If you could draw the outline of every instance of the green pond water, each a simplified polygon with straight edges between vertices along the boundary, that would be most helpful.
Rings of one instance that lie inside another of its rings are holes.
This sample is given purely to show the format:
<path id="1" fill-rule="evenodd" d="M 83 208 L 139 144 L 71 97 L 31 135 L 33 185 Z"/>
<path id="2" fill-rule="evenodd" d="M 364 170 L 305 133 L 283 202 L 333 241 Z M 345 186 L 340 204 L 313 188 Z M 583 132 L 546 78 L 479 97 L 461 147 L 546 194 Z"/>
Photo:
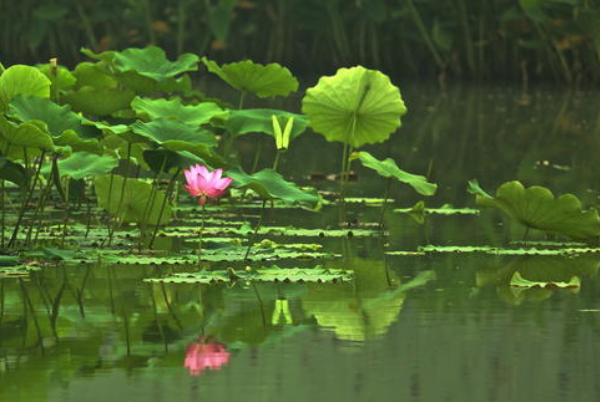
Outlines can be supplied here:
<path id="1" fill-rule="evenodd" d="M 280 206 L 267 213 L 264 225 L 316 229 L 308 236 L 265 236 L 276 242 L 318 244 L 319 252 L 335 254 L 329 258 L 307 259 L 300 256 L 252 263 L 265 266 L 341 268 L 355 273 L 354 281 L 330 283 L 245 283 L 205 285 L 143 281 L 195 269 L 193 264 L 170 265 L 164 260 L 147 261 L 121 257 L 80 263 L 49 264 L 25 277 L 0 278 L 0 402 L 75 401 L 455 401 L 597 401 L 600 397 L 600 254 L 560 256 L 530 255 L 503 256 L 478 253 L 412 253 L 422 246 L 519 246 L 525 230 L 489 210 L 477 215 L 427 215 L 422 225 L 411 216 L 392 209 L 410 207 L 421 198 L 410 189 L 394 184 L 384 221 L 387 233 L 361 232 L 379 221 L 380 208 L 360 201 L 347 206 L 348 222 L 340 228 L 338 208 L 327 205 L 319 214 Z M 427 207 L 473 207 L 473 196 L 466 194 L 466 182 L 476 177 L 489 192 L 508 179 L 547 186 L 556 193 L 575 193 L 587 206 L 599 203 L 600 95 L 592 92 L 534 88 L 526 92 L 507 86 L 456 87 L 441 93 L 437 88 L 401 83 L 409 112 L 402 129 L 386 143 L 367 149 L 379 157 L 392 157 L 407 171 L 429 175 L 439 186 L 438 194 L 426 201 Z M 339 170 L 341 148 L 312 134 L 299 138 L 280 165 L 285 176 L 328 192 L 338 188 L 331 180 L 308 181 L 309 174 L 331 175 Z M 357 179 L 348 190 L 350 197 L 383 197 L 385 181 L 356 165 Z M 566 282 L 576 275 L 582 286 L 568 289 L 511 288 L 510 281 L 516 271 L 530 280 Z M 178 251 L 195 240 L 176 235 L 159 238 L 158 248 Z M 232 228 L 237 220 L 256 222 L 259 208 L 241 208 L 231 212 Z M 245 164 L 251 164 L 257 141 L 249 139 L 238 142 Z M 245 263 L 213 262 L 210 269 L 233 268 L 241 272 Z M 189 227 L 198 223 L 198 212 L 183 214 Z M 528 247 L 546 239 L 538 233 L 530 234 Z M 72 216 L 83 226 L 86 218 L 84 210 Z M 127 235 L 121 234 L 114 243 L 127 245 Z M 91 240 L 82 251 L 91 251 L 98 245 Z M 325 229 L 342 229 L 336 238 Z M 267 153 L 263 163 L 266 168 L 273 160 Z M 394 251 L 410 251 L 405 255 L 389 255 Z"/>

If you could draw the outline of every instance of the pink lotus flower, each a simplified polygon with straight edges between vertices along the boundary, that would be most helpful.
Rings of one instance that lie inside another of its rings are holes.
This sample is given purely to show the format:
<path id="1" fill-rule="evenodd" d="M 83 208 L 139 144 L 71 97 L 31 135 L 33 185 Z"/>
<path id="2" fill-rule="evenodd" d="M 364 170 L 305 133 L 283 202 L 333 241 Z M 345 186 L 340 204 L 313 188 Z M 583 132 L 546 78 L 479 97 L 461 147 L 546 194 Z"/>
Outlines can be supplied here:
<path id="1" fill-rule="evenodd" d="M 227 177 L 222 177 L 223 169 L 217 169 L 211 172 L 204 166 L 197 164 L 192 166 L 191 166 L 189 170 L 183 170 L 188 184 L 183 188 L 190 194 L 195 197 L 199 197 L 199 205 L 204 206 L 207 200 L 219 198 L 224 195 L 225 191 L 233 180 Z"/>
<path id="2" fill-rule="evenodd" d="M 190 375 L 195 376 L 201 375 L 205 369 L 217 370 L 228 363 L 230 358 L 230 354 L 226 349 L 225 345 L 219 342 L 212 342 L 206 343 L 205 338 L 201 336 L 198 342 L 193 343 L 187 348 L 184 366 L 188 368 L 190 372 Z"/>

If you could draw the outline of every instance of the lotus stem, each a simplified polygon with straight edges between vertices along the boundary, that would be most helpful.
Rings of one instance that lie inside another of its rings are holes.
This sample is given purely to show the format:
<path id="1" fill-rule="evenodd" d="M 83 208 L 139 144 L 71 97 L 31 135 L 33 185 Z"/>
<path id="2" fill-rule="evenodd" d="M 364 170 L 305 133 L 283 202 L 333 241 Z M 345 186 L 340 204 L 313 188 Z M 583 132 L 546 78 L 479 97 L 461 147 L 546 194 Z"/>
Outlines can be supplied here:
<path id="1" fill-rule="evenodd" d="M 128 141 L 127 154 L 127 162 L 125 172 L 123 176 L 123 182 L 121 188 L 121 192 L 119 201 L 115 215 L 116 220 L 119 220 L 119 216 L 121 211 L 122 205 L 124 199 L 125 191 L 126 186 L 131 162 L 131 153 L 132 143 Z M 113 236 L 116 229 L 114 226 L 111 226 L 109 233 L 108 245 L 111 246 Z M 110 203 L 110 197 L 108 201 Z"/>
<path id="2" fill-rule="evenodd" d="M 4 249 L 5 245 L 5 221 L 6 217 L 5 196 L 5 181 L 0 179 L 0 207 L 1 211 L 0 224 L 0 231 L 1 229 L 0 238 L 0 248 Z"/>
<path id="3" fill-rule="evenodd" d="M 274 161 L 273 168 L 271 168 L 275 171 L 277 171 L 277 170 L 281 155 L 281 152 L 278 150 L 276 154 L 276 156 Z"/>
<path id="4" fill-rule="evenodd" d="M 202 216 L 201 225 L 199 233 L 198 252 L 198 257 L 197 262 L 199 268 L 201 264 L 202 255 L 203 241 L 203 233 L 205 225 L 205 205 L 206 204 L 202 205 Z"/>
<path id="5" fill-rule="evenodd" d="M 45 155 L 45 151 L 42 151 L 35 174 L 33 182 L 23 203 L 14 229 L 10 240 L 8 246 L 10 248 L 15 245 L 17 240 L 19 229 L 27 207 L 27 204 L 31 201 L 41 170 Z"/>
<path id="6" fill-rule="evenodd" d="M 245 91 L 241 91 L 238 103 L 238 108 L 240 111 L 243 107 L 245 102 L 246 95 L 246 93 Z"/>
<path id="7" fill-rule="evenodd" d="M 245 261 L 247 261 L 249 255 L 254 242 L 262 223 L 264 216 L 265 208 L 267 200 L 265 199 L 262 204 L 261 212 L 259 220 L 251 237 L 249 240 L 248 248 L 247 249 L 244 258 Z"/>
<path id="8" fill-rule="evenodd" d="M 28 231 L 26 238 L 25 244 L 28 245 L 30 241 L 34 226 L 37 227 L 36 231 L 36 235 L 34 241 L 34 245 L 37 240 L 42 224 L 41 224 L 43 217 L 40 215 L 44 213 L 46 199 L 51 190 L 52 184 L 54 179 L 54 175 L 56 175 L 56 160 L 58 156 L 56 153 L 52 158 L 52 166 L 50 174 L 47 181 L 46 185 L 42 191 L 38 204 L 34 213 L 34 216 Z"/>
<path id="9" fill-rule="evenodd" d="M 386 187 L 384 195 L 384 199 L 381 210 L 379 220 L 379 225 L 380 230 L 383 230 L 383 225 L 384 217 L 386 210 L 390 191 L 392 182 L 392 178 L 391 177 L 387 179 L 386 183 Z"/>
<path id="10" fill-rule="evenodd" d="M 178 168 L 171 178 L 168 185 L 167 192 L 164 197 L 154 230 L 149 244 L 149 248 L 151 249 L 156 238 L 162 217 L 163 216 L 167 201 L 171 192 L 173 191 L 174 184 L 181 170 L 182 169 Z M 158 189 L 155 191 L 158 192 Z M 204 212 L 204 205 L 203 210 Z"/>
<path id="11" fill-rule="evenodd" d="M 70 187 L 70 181 L 71 181 L 70 177 L 66 177 L 65 194 L 65 209 L 63 227 L 61 238 L 61 247 L 64 247 L 66 235 L 69 216 L 70 202 L 69 197 L 70 199 L 70 193 L 69 195 Z"/>

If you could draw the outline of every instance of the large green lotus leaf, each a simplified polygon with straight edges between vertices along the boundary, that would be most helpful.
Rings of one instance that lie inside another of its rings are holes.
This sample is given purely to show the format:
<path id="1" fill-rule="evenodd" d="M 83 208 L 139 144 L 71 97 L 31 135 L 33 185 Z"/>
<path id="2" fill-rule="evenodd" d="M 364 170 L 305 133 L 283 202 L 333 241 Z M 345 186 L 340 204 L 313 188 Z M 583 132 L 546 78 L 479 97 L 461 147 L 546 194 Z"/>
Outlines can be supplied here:
<path id="1" fill-rule="evenodd" d="M 52 76 L 52 72 L 53 66 L 48 63 L 44 64 L 39 64 L 35 67 L 42 72 L 45 76 L 53 82 L 51 88 L 51 93 L 56 92 L 54 91 L 63 92 L 73 88 L 77 80 L 75 76 L 64 66 L 58 66 L 56 75 L 56 79 Z"/>
<path id="2" fill-rule="evenodd" d="M 294 183 L 286 181 L 280 174 L 271 169 L 264 169 L 252 175 L 248 175 L 239 168 L 226 174 L 234 180 L 233 186 L 237 188 L 249 188 L 256 192 L 259 196 L 268 199 L 279 199 L 287 203 L 304 205 L 314 209 L 318 208 L 323 201 L 317 191 L 313 189 L 306 191 L 301 190 Z"/>
<path id="3" fill-rule="evenodd" d="M 112 64 L 117 72 L 128 72 L 132 71 L 138 74 L 152 79 L 159 82 L 169 78 L 174 77 L 185 72 L 198 70 L 199 57 L 190 53 L 186 53 L 182 55 L 175 61 L 169 61 L 163 49 L 155 46 L 149 46 L 145 48 L 129 48 L 121 52 L 108 51 L 98 54 L 86 49 L 82 49 L 83 53 L 92 58 Z"/>
<path id="4" fill-rule="evenodd" d="M 68 130 L 72 130 L 79 134 L 83 134 L 84 130 L 82 126 L 81 119 L 78 115 L 74 113 L 68 105 L 60 106 L 49 99 L 45 98 L 17 96 L 10 103 L 7 110 L 7 115 L 12 118 L 24 122 L 33 121 L 33 120 L 45 123 L 50 134 L 56 138 Z"/>
<path id="5" fill-rule="evenodd" d="M 224 112 L 218 105 L 212 102 L 204 102 L 197 105 L 184 105 L 179 97 L 168 99 L 153 99 L 136 97 L 131 104 L 132 109 L 139 115 L 143 115 L 147 116 L 152 120 L 163 118 L 179 121 L 191 125 L 198 126 L 209 122 L 212 118 L 223 114 Z"/>
<path id="6" fill-rule="evenodd" d="M 528 227 L 552 233 L 563 234 L 575 239 L 584 239 L 600 236 L 600 218 L 596 209 L 592 208 L 584 211 L 580 200 L 572 194 L 564 194 L 555 198 L 551 191 L 544 187 L 534 186 L 526 189 L 519 181 L 511 181 L 501 185 L 496 192 L 496 197 L 492 197 L 483 191 L 479 191 L 476 186 L 471 186 L 470 191 L 476 195 L 476 203 L 479 207 L 499 209 L 513 219 Z"/>
<path id="7" fill-rule="evenodd" d="M 37 121 L 18 124 L 13 123 L 0 116 L 0 135 L 2 139 L 10 144 L 11 148 L 15 147 L 40 149 L 49 150 L 53 150 L 53 142 L 52 138 L 42 126 Z"/>
<path id="8" fill-rule="evenodd" d="M 398 88 L 392 84 L 389 78 L 381 72 L 359 66 L 351 68 L 340 68 L 335 76 L 321 78 L 316 86 L 307 90 L 302 102 L 302 110 L 307 116 L 311 127 L 331 142 L 335 141 L 345 143 L 357 148 L 365 144 L 370 144 L 385 141 L 401 124 L 400 118 L 407 111 Z"/>
<path id="9" fill-rule="evenodd" d="M 71 130 L 66 130 L 60 137 L 54 138 L 54 142 L 57 147 L 69 147 L 73 152 L 77 152 L 81 151 L 96 154 L 102 154 L 103 150 L 102 146 L 99 140 L 95 139 L 83 139 L 75 132 Z"/>
<path id="10" fill-rule="evenodd" d="M 292 117 L 294 118 L 293 126 L 291 134 L 292 139 L 302 134 L 307 129 L 308 121 L 304 115 L 298 114 L 272 109 L 245 109 L 241 110 L 230 110 L 225 123 L 226 129 L 235 136 L 242 135 L 248 133 L 263 133 L 274 136 L 272 116 L 277 116 L 280 120 L 282 127 L 284 127 L 287 120 Z"/>
<path id="11" fill-rule="evenodd" d="M 147 202 L 151 199 L 153 190 L 151 184 L 139 179 L 128 178 L 126 182 L 124 191 L 122 192 L 124 177 L 119 175 L 114 175 L 112 181 L 112 192 L 111 189 L 111 175 L 96 177 L 95 184 L 95 191 L 98 198 L 99 205 L 115 217 L 119 209 L 119 205 L 121 205 L 120 211 L 117 217 L 122 222 L 154 225 L 160 220 L 161 225 L 167 224 L 171 216 L 171 206 L 165 202 L 165 208 L 161 217 L 160 210 L 165 198 L 165 193 L 160 190 L 154 190 L 152 201 L 147 209 Z"/>
<path id="12" fill-rule="evenodd" d="M 262 98 L 278 96 L 287 96 L 289 93 L 297 91 L 299 83 L 289 70 L 277 63 L 272 63 L 265 65 L 255 63 L 249 60 L 225 64 L 220 66 L 215 62 L 203 57 L 202 61 L 210 72 L 217 74 L 223 80 L 233 87 L 241 91 L 252 93 Z"/>
<path id="13" fill-rule="evenodd" d="M 74 111 L 97 116 L 107 116 L 121 110 L 128 109 L 135 96 L 134 92 L 128 89 L 106 88 L 83 87 L 75 91 L 71 92 L 64 95 L 63 99 L 71 106 Z"/>
<path id="14" fill-rule="evenodd" d="M 116 88 L 118 85 L 118 81 L 101 67 L 98 63 L 82 62 L 77 65 L 73 72 L 73 75 L 76 79 L 75 89 L 79 89 L 85 87 L 91 87 L 100 89 L 103 88 Z"/>
<path id="15" fill-rule="evenodd" d="M 41 72 L 34 67 L 22 65 L 14 65 L 5 70 L 0 77 L 0 110 L 4 110 L 12 99 L 18 95 L 42 97 L 49 98 L 50 94 L 51 81 Z"/>
<path id="16" fill-rule="evenodd" d="M 213 133 L 207 130 L 198 127 L 194 127 L 176 120 L 172 120 L 164 118 L 161 118 L 150 122 L 144 122 L 138 121 L 130 126 L 134 133 L 143 136 L 152 140 L 159 144 L 163 144 L 169 141 L 175 141 L 189 143 L 194 145 L 199 144 L 208 147 L 212 147 L 217 145 L 217 141 Z"/>
<path id="17" fill-rule="evenodd" d="M 402 170 L 398 167 L 395 161 L 389 158 L 381 161 L 372 156 L 370 153 L 362 151 L 354 154 L 352 158 L 358 158 L 364 166 L 374 170 L 381 176 L 388 178 L 393 178 L 414 188 L 420 195 L 431 196 L 435 194 L 437 187 L 437 185 L 428 182 L 426 177 L 409 173 Z"/>
<path id="18" fill-rule="evenodd" d="M 110 173 L 118 164 L 118 160 L 110 155 L 100 155 L 84 152 L 77 152 L 63 160 L 58 161 L 58 165 L 61 176 L 67 176 L 76 180 L 92 177 L 101 176 Z"/>
<path id="19" fill-rule="evenodd" d="M 6 180 L 15 184 L 20 187 L 24 188 L 28 186 L 29 180 L 30 178 L 27 172 L 23 166 L 17 163 L 13 162 L 9 160 L 3 156 L 0 156 L 0 180 Z"/>
<path id="20" fill-rule="evenodd" d="M 176 92 L 184 92 L 192 89 L 192 85 L 191 78 L 187 75 L 177 78 L 173 77 L 167 78 L 159 82 L 151 78 L 139 74 L 133 71 L 127 71 L 129 72 L 117 73 L 115 76 L 119 83 L 125 88 L 131 90 L 137 94 L 142 96 L 151 95 L 158 92 L 163 92 L 167 93 Z"/>

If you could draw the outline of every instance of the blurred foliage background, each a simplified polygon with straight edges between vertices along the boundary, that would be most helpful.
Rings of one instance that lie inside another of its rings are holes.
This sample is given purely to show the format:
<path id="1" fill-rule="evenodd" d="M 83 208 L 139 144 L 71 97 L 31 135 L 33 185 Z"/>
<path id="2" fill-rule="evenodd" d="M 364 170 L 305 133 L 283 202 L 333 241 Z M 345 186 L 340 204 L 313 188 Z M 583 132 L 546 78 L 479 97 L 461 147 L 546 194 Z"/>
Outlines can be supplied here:
<path id="1" fill-rule="evenodd" d="M 248 58 L 258 62 L 276 61 L 291 67 L 294 72 L 307 75 L 330 73 L 340 66 L 360 64 L 394 74 L 441 79 L 452 77 L 475 79 L 479 78 L 527 81 L 543 79 L 572 84 L 598 82 L 600 78 L 600 0 L 267 0 L 21 0 L 0 0 L 0 60 L 5 64 L 41 62 L 58 55 L 62 64 L 73 64 L 83 58 L 79 48 L 88 47 L 97 51 L 155 44 L 166 49 L 171 57 L 184 52 L 192 52 L 221 61 L 230 61 Z"/>

